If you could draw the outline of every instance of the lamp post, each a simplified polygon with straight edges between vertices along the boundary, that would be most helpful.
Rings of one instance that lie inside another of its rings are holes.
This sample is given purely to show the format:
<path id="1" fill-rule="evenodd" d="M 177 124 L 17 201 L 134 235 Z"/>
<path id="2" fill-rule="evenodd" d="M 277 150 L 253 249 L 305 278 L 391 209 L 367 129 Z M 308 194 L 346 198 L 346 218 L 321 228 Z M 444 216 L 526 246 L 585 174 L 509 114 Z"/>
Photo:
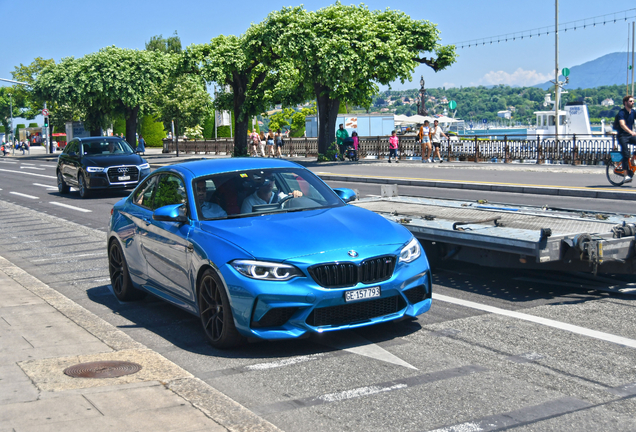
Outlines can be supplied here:
<path id="1" fill-rule="evenodd" d="M 10 115 L 11 119 L 10 128 L 10 135 L 11 141 L 10 143 L 13 150 L 12 149 L 12 154 L 15 154 L 14 144 L 13 121 L 12 99 L 12 94 L 9 93 L 8 95 L 10 99 Z"/>
<path id="2" fill-rule="evenodd" d="M 420 82 L 421 87 L 419 91 L 420 97 L 420 102 L 418 105 L 418 114 L 420 115 L 427 116 L 428 114 L 425 105 L 425 93 L 426 95 L 425 82 L 422 75 L 421 77 Z"/>

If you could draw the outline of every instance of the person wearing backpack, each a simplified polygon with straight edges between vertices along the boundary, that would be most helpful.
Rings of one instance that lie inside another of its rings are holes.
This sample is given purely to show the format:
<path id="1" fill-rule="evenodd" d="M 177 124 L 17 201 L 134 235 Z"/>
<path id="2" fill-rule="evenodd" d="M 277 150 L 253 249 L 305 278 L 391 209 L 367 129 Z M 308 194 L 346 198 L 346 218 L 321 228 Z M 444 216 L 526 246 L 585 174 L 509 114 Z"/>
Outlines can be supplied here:
<path id="1" fill-rule="evenodd" d="M 617 131 L 617 138 L 621 149 L 622 159 L 622 165 L 626 172 L 624 179 L 625 183 L 631 182 L 634 174 L 633 172 L 629 170 L 629 159 L 631 156 L 630 145 L 636 145 L 636 132 L 633 131 L 634 121 L 636 115 L 636 111 L 634 109 L 634 99 L 632 95 L 628 95 L 623 98 L 623 107 L 618 113 L 615 118 L 614 127 Z"/>

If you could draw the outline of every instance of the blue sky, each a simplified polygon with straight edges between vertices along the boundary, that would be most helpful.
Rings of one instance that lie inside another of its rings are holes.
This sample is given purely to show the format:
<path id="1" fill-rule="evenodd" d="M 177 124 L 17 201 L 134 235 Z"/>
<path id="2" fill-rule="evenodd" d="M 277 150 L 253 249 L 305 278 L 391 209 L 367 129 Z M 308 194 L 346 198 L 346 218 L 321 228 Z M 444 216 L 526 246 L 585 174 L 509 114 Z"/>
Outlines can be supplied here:
<path id="1" fill-rule="evenodd" d="M 4 17 L 3 44 L 0 63 L 0 77 L 9 78 L 16 65 L 29 63 L 37 56 L 58 60 L 68 56 L 80 57 L 109 45 L 144 50 L 144 44 L 154 35 L 171 36 L 176 29 L 184 46 L 195 43 L 203 43 L 220 34 L 242 34 L 251 23 L 263 20 L 269 12 L 285 6 L 302 4 L 276 1 L 209 1 L 193 0 L 167 1 L 110 0 L 104 3 L 81 0 L 30 1 L 0 0 L 0 16 Z M 370 0 L 365 3 L 370 9 L 400 9 L 415 19 L 425 19 L 437 24 L 444 44 L 455 43 L 517 32 L 517 40 L 460 49 L 458 62 L 447 70 L 436 73 L 426 66 L 417 67 L 412 82 L 396 83 L 391 88 L 398 89 L 419 87 L 419 77 L 423 74 L 428 88 L 502 84 L 515 85 L 533 85 L 554 78 L 554 34 L 520 38 L 520 31 L 555 26 L 555 0 L 518 1 L 484 0 L 429 1 L 425 0 L 382 1 Z M 588 19 L 586 29 L 560 31 L 560 66 L 575 66 L 612 52 L 627 50 L 627 24 L 619 13 L 617 23 L 590 25 L 593 21 Z M 565 23 L 622 11 L 635 7 L 633 3 L 621 2 L 603 7 L 602 2 L 587 0 L 559 0 L 559 22 Z M 314 10 L 329 5 L 331 1 L 305 0 L 305 9 Z M 633 9 L 628 16 L 635 17 Z"/>

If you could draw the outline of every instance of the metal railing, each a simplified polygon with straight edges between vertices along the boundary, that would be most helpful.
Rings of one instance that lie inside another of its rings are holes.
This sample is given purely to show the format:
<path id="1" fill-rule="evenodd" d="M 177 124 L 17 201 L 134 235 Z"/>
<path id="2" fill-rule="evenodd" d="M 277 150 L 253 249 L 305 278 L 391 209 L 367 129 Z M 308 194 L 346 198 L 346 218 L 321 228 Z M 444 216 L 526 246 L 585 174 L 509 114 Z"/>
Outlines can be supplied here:
<path id="1" fill-rule="evenodd" d="M 554 135 L 544 135 L 533 137 L 504 135 L 502 139 L 492 139 L 487 137 L 455 138 L 442 140 L 440 152 L 443 158 L 452 161 L 488 162 L 493 161 L 508 163 L 515 161 L 543 163 L 560 163 L 593 165 L 610 161 L 609 152 L 619 148 L 615 135 L 606 136 L 592 135 L 576 135 L 565 137 L 560 135 L 557 143 Z M 234 148 L 233 140 L 228 137 L 215 140 L 193 141 L 179 141 L 179 151 L 187 154 L 232 155 Z M 372 158 L 383 159 L 389 156 L 389 138 L 382 136 L 359 138 L 359 159 Z M 317 157 L 318 139 L 305 138 L 285 138 L 282 154 L 289 157 Z M 398 154 L 400 159 L 420 159 L 422 154 L 422 147 L 415 136 L 399 136 Z M 176 152 L 175 142 L 164 139 L 164 152 Z M 248 150 L 252 154 L 252 147 L 249 143 Z"/>

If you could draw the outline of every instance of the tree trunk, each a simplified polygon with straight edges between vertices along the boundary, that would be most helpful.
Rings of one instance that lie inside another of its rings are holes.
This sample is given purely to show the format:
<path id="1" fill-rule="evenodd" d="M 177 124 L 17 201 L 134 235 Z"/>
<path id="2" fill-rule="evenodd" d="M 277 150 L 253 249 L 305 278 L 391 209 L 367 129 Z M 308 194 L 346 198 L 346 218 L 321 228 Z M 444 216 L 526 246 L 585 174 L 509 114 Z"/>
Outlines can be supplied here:
<path id="1" fill-rule="evenodd" d="M 135 150 L 137 145 L 136 138 L 137 121 L 139 109 L 138 105 L 137 107 L 131 108 L 126 108 L 126 140 Z"/>
<path id="2" fill-rule="evenodd" d="M 247 132 L 248 128 L 249 116 L 242 111 L 245 109 L 246 91 L 248 83 L 247 76 L 235 74 L 232 86 L 233 90 L 234 132 L 234 157 L 249 156 L 247 141 L 248 137 Z"/>
<path id="3" fill-rule="evenodd" d="M 336 121 L 340 104 L 338 99 L 329 99 L 330 89 L 319 84 L 315 84 L 314 87 L 317 99 L 318 117 L 318 153 L 325 155 L 330 145 L 335 142 Z"/>

